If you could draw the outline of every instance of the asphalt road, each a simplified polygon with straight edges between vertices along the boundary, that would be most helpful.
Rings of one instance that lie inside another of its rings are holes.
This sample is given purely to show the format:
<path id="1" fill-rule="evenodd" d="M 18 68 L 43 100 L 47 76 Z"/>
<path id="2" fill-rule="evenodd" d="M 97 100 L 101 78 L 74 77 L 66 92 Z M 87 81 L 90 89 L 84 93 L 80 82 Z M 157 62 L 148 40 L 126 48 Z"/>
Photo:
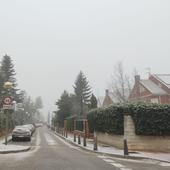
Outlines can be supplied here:
<path id="1" fill-rule="evenodd" d="M 10 144 L 25 145 L 30 145 L 33 147 L 30 151 L 23 153 L 12 154 L 0 155 L 0 170 L 170 170 L 170 164 L 166 164 L 158 161 L 144 160 L 136 161 L 138 160 L 128 160 L 115 158 L 87 152 L 83 151 L 79 148 L 66 143 L 61 139 L 47 129 L 47 128 L 43 127 L 38 129 L 34 135 L 31 142 L 14 142 L 16 143 L 11 142 Z"/>

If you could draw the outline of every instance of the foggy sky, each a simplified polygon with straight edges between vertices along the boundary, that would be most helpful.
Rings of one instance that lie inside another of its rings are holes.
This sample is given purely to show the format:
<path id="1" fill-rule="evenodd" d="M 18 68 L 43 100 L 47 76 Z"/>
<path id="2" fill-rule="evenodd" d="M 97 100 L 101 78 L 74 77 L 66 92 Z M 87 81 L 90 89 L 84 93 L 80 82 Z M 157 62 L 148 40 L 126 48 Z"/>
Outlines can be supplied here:
<path id="1" fill-rule="evenodd" d="M 123 62 L 126 72 L 131 75 L 135 67 L 141 75 L 146 76 L 147 67 L 151 68 L 152 73 L 170 73 L 170 1 L 168 0 L 76 0 L 0 0 L 0 58 L 5 54 L 10 55 L 14 61 L 19 88 L 24 89 L 33 97 L 42 96 L 44 103 L 44 112 L 55 110 L 54 103 L 60 96 L 64 89 L 72 92 L 75 79 L 81 69 L 88 78 L 89 82 L 93 89 L 95 95 L 99 96 L 104 95 L 104 92 L 111 80 L 111 76 L 114 71 L 114 65 L 119 61 Z"/>

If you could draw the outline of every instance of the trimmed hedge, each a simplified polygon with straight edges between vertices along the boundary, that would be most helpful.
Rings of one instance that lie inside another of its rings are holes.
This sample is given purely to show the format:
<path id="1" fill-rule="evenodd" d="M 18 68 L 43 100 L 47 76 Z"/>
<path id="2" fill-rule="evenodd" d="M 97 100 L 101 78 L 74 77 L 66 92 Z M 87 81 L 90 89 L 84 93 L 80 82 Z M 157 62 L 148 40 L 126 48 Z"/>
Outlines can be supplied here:
<path id="1" fill-rule="evenodd" d="M 143 135 L 162 136 L 169 136 L 170 134 L 170 105 L 164 105 L 148 103 L 140 103 L 136 104 L 128 104 L 124 110 L 132 116 L 135 126 L 135 130 L 137 135 Z"/>
<path id="2" fill-rule="evenodd" d="M 127 103 L 123 104 L 116 104 L 108 108 L 91 110 L 87 115 L 90 131 L 91 132 L 95 131 L 94 130 L 94 124 L 96 131 L 107 133 L 123 135 L 124 129 L 124 120 L 123 115 L 126 114 L 131 115 L 133 119 L 135 126 L 135 130 L 137 135 L 142 135 L 163 136 L 169 136 L 170 134 L 170 105 L 164 105 L 148 103 Z"/>
<path id="3" fill-rule="evenodd" d="M 99 132 L 109 133 L 113 134 L 122 135 L 124 134 L 124 124 L 123 111 L 121 106 L 119 105 L 115 105 L 104 109 L 98 109 L 92 110 L 88 113 L 87 117 L 89 125 L 90 132 L 92 133 L 94 130 L 94 129 Z"/>

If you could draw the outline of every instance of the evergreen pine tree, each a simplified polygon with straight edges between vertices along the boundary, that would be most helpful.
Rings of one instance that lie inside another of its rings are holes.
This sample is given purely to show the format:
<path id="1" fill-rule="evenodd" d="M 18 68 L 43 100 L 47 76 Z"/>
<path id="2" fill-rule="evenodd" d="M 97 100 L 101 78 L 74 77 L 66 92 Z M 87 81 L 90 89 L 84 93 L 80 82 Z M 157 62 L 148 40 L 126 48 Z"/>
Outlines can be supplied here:
<path id="1" fill-rule="evenodd" d="M 89 105 L 90 109 L 94 109 L 97 108 L 97 99 L 93 93 L 90 100 L 90 107 Z"/>
<path id="2" fill-rule="evenodd" d="M 85 112 L 85 107 L 87 107 L 90 101 L 91 93 L 91 87 L 90 87 L 86 77 L 85 76 L 81 70 L 79 74 L 77 77 L 76 82 L 75 80 L 74 90 L 77 100 L 77 101 L 80 106 L 80 114 L 82 117 L 84 110 Z"/>
<path id="3" fill-rule="evenodd" d="M 71 115 L 72 111 L 72 103 L 71 98 L 68 92 L 66 91 L 64 91 L 60 98 L 56 103 L 57 107 L 58 105 L 58 110 L 59 111 L 55 112 L 57 120 L 61 128 L 62 127 L 64 126 L 64 119 L 69 116 Z"/>
<path id="4" fill-rule="evenodd" d="M 12 83 L 13 84 L 13 88 L 11 90 L 11 95 L 14 99 L 14 100 L 18 102 L 19 100 L 20 102 L 20 94 L 17 94 L 17 93 L 19 89 L 16 88 L 17 86 L 15 75 L 16 75 L 14 67 L 14 65 L 10 56 L 6 55 L 5 55 L 2 60 L 1 65 L 0 71 L 2 75 L 1 74 L 0 80 L 1 78 L 0 82 L 0 86 L 3 86 L 4 83 L 8 81 Z M 1 96 L 3 96 L 4 89 L 2 87 L 1 90 Z"/>

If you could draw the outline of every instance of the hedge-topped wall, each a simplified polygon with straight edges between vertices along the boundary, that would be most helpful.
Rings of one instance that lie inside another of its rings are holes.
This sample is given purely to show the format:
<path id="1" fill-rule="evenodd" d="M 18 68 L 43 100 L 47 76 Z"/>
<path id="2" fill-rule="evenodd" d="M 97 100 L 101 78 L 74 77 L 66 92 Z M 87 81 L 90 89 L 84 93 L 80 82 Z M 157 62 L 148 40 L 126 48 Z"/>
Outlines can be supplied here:
<path id="1" fill-rule="evenodd" d="M 96 125 L 96 131 L 100 132 L 104 132 L 122 135 L 124 131 L 124 122 L 123 115 L 126 114 L 131 115 L 133 119 L 135 126 L 136 134 L 139 135 L 151 135 L 155 136 L 170 135 L 170 105 L 163 105 L 148 103 L 128 103 L 124 104 L 116 104 L 110 107 L 103 109 L 99 109 L 93 110 L 88 113 L 88 120 L 91 133 L 92 132 L 94 128 L 95 123 Z"/>
<path id="2" fill-rule="evenodd" d="M 114 134 L 122 135 L 124 132 L 124 126 L 123 111 L 120 105 L 116 105 L 103 109 L 98 109 L 92 110 L 88 113 L 87 117 L 89 125 L 90 132 L 93 132 L 95 127 L 95 131 L 107 133 Z"/>
<path id="3" fill-rule="evenodd" d="M 128 104 L 125 110 L 125 112 L 127 108 L 127 112 L 132 116 L 135 126 L 136 134 L 139 135 L 143 135 L 164 136 L 169 136 L 170 134 L 170 105 L 151 104 L 142 103 L 138 103 L 140 104 Z"/>

